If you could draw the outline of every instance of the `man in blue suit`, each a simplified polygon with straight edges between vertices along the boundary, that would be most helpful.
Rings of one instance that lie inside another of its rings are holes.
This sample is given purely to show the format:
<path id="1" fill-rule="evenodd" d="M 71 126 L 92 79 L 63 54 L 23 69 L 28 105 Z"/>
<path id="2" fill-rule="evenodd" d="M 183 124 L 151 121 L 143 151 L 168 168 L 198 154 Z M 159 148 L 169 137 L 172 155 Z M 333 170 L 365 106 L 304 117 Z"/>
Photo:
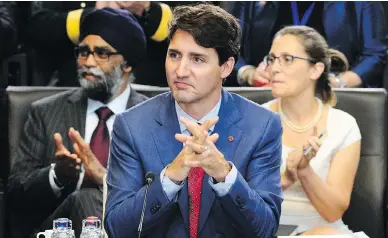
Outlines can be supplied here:
<path id="1" fill-rule="evenodd" d="M 116 117 L 112 137 L 107 179 L 108 193 L 106 208 L 105 227 L 109 237 L 136 237 L 146 188 L 144 175 L 151 170 L 156 176 L 150 187 L 147 200 L 142 235 L 146 237 L 189 237 L 193 238 L 226 237 L 273 237 L 278 227 L 282 197 L 280 178 L 282 126 L 277 115 L 238 95 L 229 93 L 222 89 L 223 80 L 231 73 L 237 59 L 240 45 L 241 31 L 236 19 L 221 8 L 206 4 L 180 7 L 175 9 L 169 32 L 170 43 L 166 59 L 166 73 L 171 92 L 157 96 Z"/>

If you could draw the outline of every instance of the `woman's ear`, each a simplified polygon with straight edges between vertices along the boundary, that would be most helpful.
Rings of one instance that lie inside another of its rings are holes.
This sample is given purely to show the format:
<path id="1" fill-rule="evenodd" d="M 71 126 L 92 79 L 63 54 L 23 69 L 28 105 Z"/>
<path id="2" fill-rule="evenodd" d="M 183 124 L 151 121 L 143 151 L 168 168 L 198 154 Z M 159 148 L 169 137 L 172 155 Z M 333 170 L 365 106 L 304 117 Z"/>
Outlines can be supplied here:
<path id="1" fill-rule="evenodd" d="M 310 76 L 311 74 L 310 78 L 315 81 L 316 80 L 318 80 L 324 71 L 325 69 L 325 65 L 321 62 L 316 63 L 312 68 L 311 67 L 310 73 L 311 71 Z"/>

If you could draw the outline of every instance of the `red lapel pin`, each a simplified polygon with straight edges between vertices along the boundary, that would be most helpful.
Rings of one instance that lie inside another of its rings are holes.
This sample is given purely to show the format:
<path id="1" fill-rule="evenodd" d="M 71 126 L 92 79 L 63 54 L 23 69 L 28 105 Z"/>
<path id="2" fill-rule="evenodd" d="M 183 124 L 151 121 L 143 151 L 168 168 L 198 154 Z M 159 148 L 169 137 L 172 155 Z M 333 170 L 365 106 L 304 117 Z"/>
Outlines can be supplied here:
<path id="1" fill-rule="evenodd" d="M 234 138 L 233 136 L 229 136 L 228 139 L 229 142 L 231 142 L 235 139 Z"/>

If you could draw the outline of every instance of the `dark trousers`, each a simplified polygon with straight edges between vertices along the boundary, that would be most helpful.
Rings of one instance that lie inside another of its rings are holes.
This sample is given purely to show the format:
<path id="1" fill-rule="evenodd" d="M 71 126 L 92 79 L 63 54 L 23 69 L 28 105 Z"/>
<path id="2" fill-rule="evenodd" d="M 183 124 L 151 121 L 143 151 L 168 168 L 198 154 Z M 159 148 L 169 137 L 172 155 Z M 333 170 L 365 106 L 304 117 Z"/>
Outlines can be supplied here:
<path id="1" fill-rule="evenodd" d="M 60 218 L 69 218 L 72 222 L 72 226 L 76 237 L 79 237 L 82 229 L 82 220 L 89 216 L 94 216 L 99 217 L 102 221 L 103 199 L 103 194 L 101 190 L 96 188 L 82 188 L 78 191 L 76 191 L 69 195 L 60 205 L 45 221 L 41 226 L 40 231 L 52 229 L 53 225 L 53 220 Z"/>

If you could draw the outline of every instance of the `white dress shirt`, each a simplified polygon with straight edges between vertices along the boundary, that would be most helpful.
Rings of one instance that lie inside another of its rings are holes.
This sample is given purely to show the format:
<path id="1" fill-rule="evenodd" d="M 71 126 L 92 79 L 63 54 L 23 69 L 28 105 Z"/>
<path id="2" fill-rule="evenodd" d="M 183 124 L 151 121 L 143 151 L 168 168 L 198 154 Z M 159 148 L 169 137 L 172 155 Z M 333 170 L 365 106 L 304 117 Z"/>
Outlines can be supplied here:
<path id="1" fill-rule="evenodd" d="M 90 143 L 91 138 L 94 131 L 98 125 L 99 119 L 95 111 L 102 107 L 107 107 L 114 113 L 106 122 L 110 136 L 111 138 L 111 134 L 113 127 L 113 125 L 116 115 L 121 113 L 125 111 L 130 95 L 130 88 L 128 85 L 125 90 L 118 96 L 107 104 L 103 104 L 102 102 L 94 100 L 88 98 L 87 107 L 85 126 L 85 133 L 84 140 L 88 143 Z M 50 184 L 54 192 L 58 196 L 60 196 L 61 191 L 63 188 L 58 187 L 54 181 L 55 174 L 54 169 L 55 164 L 53 164 L 49 173 L 49 178 Z M 83 166 L 82 168 L 76 190 L 80 189 L 83 180 L 84 174 Z"/>
<path id="2" fill-rule="evenodd" d="M 229 173 L 226 177 L 224 182 L 214 184 L 213 178 L 209 177 L 208 182 L 213 189 L 217 195 L 221 197 L 227 194 L 232 186 L 235 182 L 237 177 L 237 170 L 231 161 L 227 162 L 233 167 Z M 162 181 L 162 185 L 163 189 L 170 201 L 172 201 L 181 188 L 184 186 L 184 181 L 182 184 L 178 185 L 173 182 L 166 176 L 164 176 L 168 166 L 163 169 L 160 175 L 160 180 Z M 191 121 L 202 124 L 208 119 L 214 118 L 218 115 L 221 104 L 221 97 L 220 99 L 214 108 L 202 118 L 199 121 L 193 118 L 185 112 L 183 110 L 175 100 L 176 113 L 178 118 L 181 116 Z M 190 133 L 187 129 L 185 125 L 179 121 L 180 129 L 182 134 L 190 135 Z M 209 129 L 209 134 L 213 133 L 215 125 Z"/>

